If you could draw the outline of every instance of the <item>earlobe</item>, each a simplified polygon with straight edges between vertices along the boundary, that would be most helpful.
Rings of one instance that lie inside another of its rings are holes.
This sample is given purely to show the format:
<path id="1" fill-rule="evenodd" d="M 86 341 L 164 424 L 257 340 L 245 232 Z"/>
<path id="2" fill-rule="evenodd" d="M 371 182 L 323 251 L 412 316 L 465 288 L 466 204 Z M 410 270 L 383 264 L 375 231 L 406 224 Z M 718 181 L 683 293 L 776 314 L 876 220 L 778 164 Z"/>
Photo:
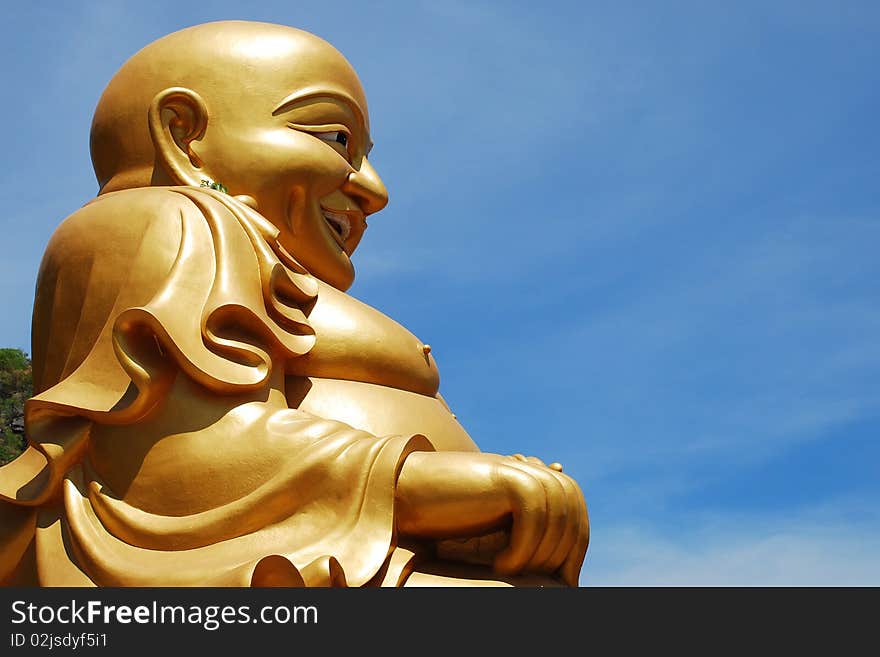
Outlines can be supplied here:
<path id="1" fill-rule="evenodd" d="M 159 165 L 172 183 L 177 184 L 198 186 L 203 178 L 210 177 L 204 169 L 204 164 L 193 148 L 193 144 L 204 136 L 208 121 L 207 107 L 199 94 L 192 90 L 180 87 L 172 87 L 159 92 L 153 99 L 150 105 L 148 117 L 150 132 L 154 147 L 157 169 Z"/>

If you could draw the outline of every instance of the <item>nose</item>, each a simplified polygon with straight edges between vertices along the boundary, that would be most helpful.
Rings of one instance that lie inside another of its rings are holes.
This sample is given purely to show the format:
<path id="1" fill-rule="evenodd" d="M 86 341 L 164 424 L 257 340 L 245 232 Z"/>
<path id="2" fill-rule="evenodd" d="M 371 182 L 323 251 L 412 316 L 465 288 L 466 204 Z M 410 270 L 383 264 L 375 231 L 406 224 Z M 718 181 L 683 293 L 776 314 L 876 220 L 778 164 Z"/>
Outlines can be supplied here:
<path id="1" fill-rule="evenodd" d="M 363 157 L 360 168 L 351 173 L 342 187 L 342 191 L 356 199 L 363 212 L 367 215 L 377 212 L 384 208 L 388 202 L 388 192 L 383 182 L 366 157 Z"/>

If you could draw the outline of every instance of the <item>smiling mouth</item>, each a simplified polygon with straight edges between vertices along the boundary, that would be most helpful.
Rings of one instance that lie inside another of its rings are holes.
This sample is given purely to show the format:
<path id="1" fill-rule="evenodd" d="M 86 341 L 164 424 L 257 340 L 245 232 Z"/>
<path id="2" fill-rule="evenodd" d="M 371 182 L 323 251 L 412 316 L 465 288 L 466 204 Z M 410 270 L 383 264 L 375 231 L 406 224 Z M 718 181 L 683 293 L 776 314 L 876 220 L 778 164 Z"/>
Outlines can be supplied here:
<path id="1" fill-rule="evenodd" d="M 323 208 L 320 210 L 325 220 L 337 236 L 343 242 L 348 239 L 351 233 L 351 220 L 346 214 L 330 211 Z"/>

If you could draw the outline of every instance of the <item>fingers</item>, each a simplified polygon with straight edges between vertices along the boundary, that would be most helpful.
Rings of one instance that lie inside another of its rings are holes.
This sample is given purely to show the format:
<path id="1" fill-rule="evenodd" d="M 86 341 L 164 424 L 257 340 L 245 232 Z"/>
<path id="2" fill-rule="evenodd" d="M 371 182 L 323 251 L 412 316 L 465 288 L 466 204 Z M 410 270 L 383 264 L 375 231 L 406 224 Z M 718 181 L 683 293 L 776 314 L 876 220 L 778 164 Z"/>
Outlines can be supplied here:
<path id="1" fill-rule="evenodd" d="M 508 484 L 512 496 L 513 520 L 509 545 L 495 557 L 493 566 L 496 572 L 503 574 L 516 574 L 522 571 L 531 560 L 545 532 L 547 517 L 547 501 L 541 484 L 532 476 L 517 468 L 507 468 L 502 477 Z"/>
<path id="2" fill-rule="evenodd" d="M 534 554 L 526 566 L 527 570 L 539 572 L 553 572 L 560 566 L 562 559 L 551 566 L 548 562 L 563 540 L 568 524 L 569 506 L 566 499 L 566 491 L 563 484 L 557 474 L 544 467 L 531 469 L 530 474 L 543 486 L 546 501 L 547 515 L 544 535 L 537 547 Z"/>
<path id="3" fill-rule="evenodd" d="M 582 494 L 576 483 L 568 476 L 546 466 L 537 459 L 530 459 L 521 455 L 514 455 L 507 460 L 502 479 L 506 480 L 512 496 L 511 503 L 514 518 L 510 546 L 496 558 L 496 571 L 509 574 L 525 571 L 551 573 L 557 572 L 567 585 L 577 586 L 577 580 L 589 537 L 589 526 Z"/>
<path id="4" fill-rule="evenodd" d="M 527 457 L 518 453 L 511 455 L 511 458 L 523 462 L 527 462 L 543 466 L 558 472 L 563 472 L 563 465 L 558 462 L 554 462 L 548 465 L 536 457 Z"/>
<path id="5" fill-rule="evenodd" d="M 564 501 L 567 508 L 565 530 L 552 552 L 545 562 L 538 565 L 547 572 L 554 572 L 562 566 L 572 549 L 577 543 L 581 530 L 581 524 L 586 521 L 582 511 L 581 497 L 579 489 L 570 477 L 557 475 L 556 479 L 564 489 L 565 496 Z"/>
<path id="6" fill-rule="evenodd" d="M 576 542 L 567 557 L 560 570 L 560 575 L 563 581 L 568 585 L 574 587 L 578 587 L 578 579 L 585 555 L 589 544 L 590 532 L 588 513 L 583 495 L 578 487 L 578 493 L 577 498 L 579 502 L 580 520 Z M 573 485 L 577 488 L 577 484 L 572 481 Z"/>
<path id="7" fill-rule="evenodd" d="M 567 585 L 578 586 L 578 578 L 589 540 L 589 524 L 586 507 L 582 493 L 574 480 L 567 476 L 548 469 L 540 469 L 540 479 L 548 492 L 548 520 L 544 538 L 526 569 L 531 571 L 552 573 L 559 571 L 560 576 Z"/>
<path id="8" fill-rule="evenodd" d="M 551 467 L 553 466 L 548 466 L 541 460 L 536 457 L 532 456 L 527 457 L 518 453 L 513 455 L 512 454 L 512 458 L 518 461 L 523 462 L 530 463 L 535 465 L 539 465 L 545 467 Z M 553 465 L 559 465 L 558 463 Z M 561 464 L 559 467 L 561 468 Z"/>

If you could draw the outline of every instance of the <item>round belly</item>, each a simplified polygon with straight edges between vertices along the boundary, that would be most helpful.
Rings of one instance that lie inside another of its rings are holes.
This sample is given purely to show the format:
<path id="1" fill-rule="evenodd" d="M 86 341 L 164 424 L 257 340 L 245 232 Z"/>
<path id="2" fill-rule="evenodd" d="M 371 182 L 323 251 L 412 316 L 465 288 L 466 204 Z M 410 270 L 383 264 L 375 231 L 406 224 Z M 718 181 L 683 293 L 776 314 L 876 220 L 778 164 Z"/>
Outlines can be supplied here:
<path id="1" fill-rule="evenodd" d="M 425 435 L 439 451 L 479 451 L 478 447 L 444 404 L 437 398 L 375 384 L 333 379 L 290 376 L 286 382 L 286 393 L 289 405 L 320 417 L 336 420 L 376 435 L 419 434 Z"/>

